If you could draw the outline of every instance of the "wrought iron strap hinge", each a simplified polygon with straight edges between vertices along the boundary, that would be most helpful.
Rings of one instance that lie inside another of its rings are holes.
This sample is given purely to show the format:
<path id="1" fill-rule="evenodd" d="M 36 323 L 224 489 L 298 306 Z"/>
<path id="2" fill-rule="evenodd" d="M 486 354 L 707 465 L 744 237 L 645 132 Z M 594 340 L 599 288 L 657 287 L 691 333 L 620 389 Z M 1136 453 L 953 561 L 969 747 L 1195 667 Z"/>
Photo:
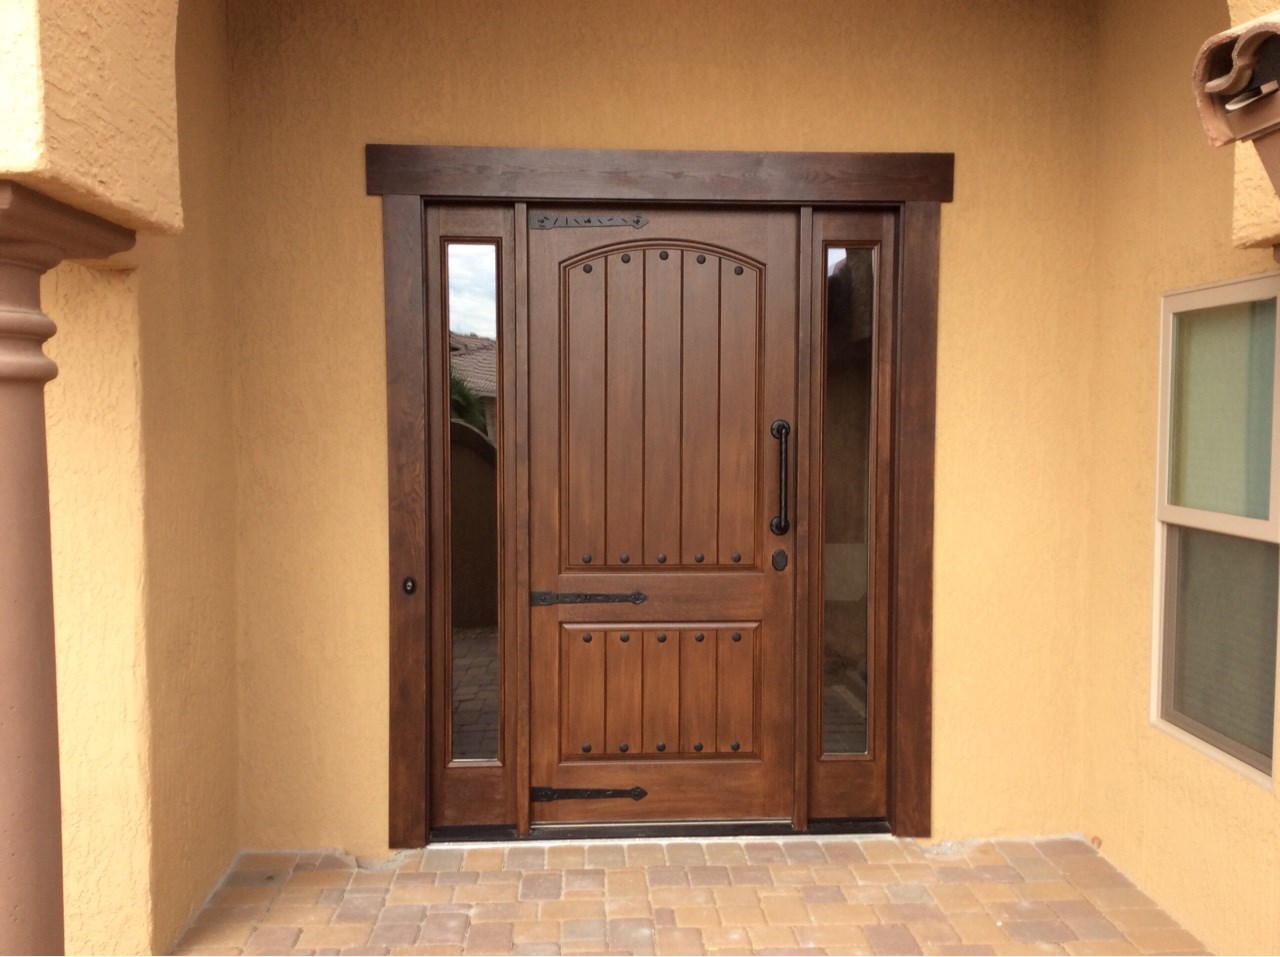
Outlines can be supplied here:
<path id="1" fill-rule="evenodd" d="M 544 591 L 532 591 L 530 595 L 531 605 L 536 606 L 548 606 L 562 604 L 630 603 L 637 605 L 647 602 L 648 595 L 639 591 L 628 593 L 567 593 Z"/>
<path id="2" fill-rule="evenodd" d="M 568 788 L 530 787 L 530 801 L 536 803 L 564 800 L 630 799 L 637 801 L 644 799 L 648 793 L 645 789 L 637 786 L 629 788 Z"/>

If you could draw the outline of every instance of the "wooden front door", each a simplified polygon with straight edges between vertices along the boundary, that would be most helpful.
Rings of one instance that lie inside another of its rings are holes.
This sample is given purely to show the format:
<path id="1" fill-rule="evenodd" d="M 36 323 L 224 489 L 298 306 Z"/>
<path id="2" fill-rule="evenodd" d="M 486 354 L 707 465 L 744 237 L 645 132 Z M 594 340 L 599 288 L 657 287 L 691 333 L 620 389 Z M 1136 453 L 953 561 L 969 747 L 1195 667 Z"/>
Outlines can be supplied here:
<path id="1" fill-rule="evenodd" d="M 928 835 L 930 814 L 933 429 L 940 204 L 951 199 L 953 157 L 945 154 L 718 153 L 369 146 L 368 191 L 382 197 L 387 330 L 390 602 L 389 842 L 416 847 L 437 836 L 555 835 L 560 824 L 734 821 L 721 828 L 890 829 L 899 835 Z"/>
<path id="2" fill-rule="evenodd" d="M 797 372 L 797 214 L 793 211 L 570 210 L 533 208 L 528 218 L 529 332 L 530 765 L 532 822 L 663 821 L 790 818 L 793 814 L 796 734 L 793 504 L 794 462 Z"/>

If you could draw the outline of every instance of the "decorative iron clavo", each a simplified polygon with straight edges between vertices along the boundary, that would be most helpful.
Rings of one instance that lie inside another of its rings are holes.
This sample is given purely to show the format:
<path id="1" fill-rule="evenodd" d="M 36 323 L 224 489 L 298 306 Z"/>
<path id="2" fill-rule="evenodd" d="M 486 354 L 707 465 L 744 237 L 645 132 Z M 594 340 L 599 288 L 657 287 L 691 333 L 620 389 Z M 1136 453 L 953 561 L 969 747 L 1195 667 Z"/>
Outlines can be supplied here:
<path id="1" fill-rule="evenodd" d="M 647 601 L 647 595 L 639 591 L 628 593 L 565 593 L 545 591 L 534 591 L 529 594 L 532 606 L 548 606 L 562 604 L 583 604 L 628 603 L 638 605 Z"/>
<path id="2" fill-rule="evenodd" d="M 531 214 L 529 218 L 529 227 L 535 229 L 574 228 L 585 227 L 631 227 L 637 229 L 643 228 L 649 221 L 646 217 L 639 215 L 563 215 Z"/>

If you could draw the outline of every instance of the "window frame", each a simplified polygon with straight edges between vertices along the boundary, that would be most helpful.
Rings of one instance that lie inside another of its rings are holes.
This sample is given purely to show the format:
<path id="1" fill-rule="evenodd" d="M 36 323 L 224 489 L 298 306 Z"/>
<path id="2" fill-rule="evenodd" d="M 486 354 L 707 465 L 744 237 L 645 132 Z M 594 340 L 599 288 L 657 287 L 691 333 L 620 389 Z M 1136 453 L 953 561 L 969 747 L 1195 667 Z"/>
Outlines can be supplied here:
<path id="1" fill-rule="evenodd" d="M 1179 740 L 1267 789 L 1273 789 L 1276 766 L 1277 718 L 1280 713 L 1280 680 L 1277 680 L 1272 720 L 1272 758 L 1261 768 L 1250 759 L 1256 752 L 1179 711 L 1176 721 L 1167 716 L 1166 701 L 1172 694 L 1174 647 L 1172 628 L 1177 580 L 1177 554 L 1170 528 L 1183 528 L 1280 545 L 1280 411 L 1280 338 L 1274 350 L 1270 472 L 1268 518 L 1254 518 L 1170 504 L 1171 432 L 1174 374 L 1174 316 L 1191 311 L 1270 299 L 1277 300 L 1277 330 L 1280 334 L 1280 271 L 1165 293 L 1161 297 L 1160 354 L 1158 408 L 1153 636 L 1150 723 Z M 1275 641 L 1280 649 L 1280 627 Z"/>

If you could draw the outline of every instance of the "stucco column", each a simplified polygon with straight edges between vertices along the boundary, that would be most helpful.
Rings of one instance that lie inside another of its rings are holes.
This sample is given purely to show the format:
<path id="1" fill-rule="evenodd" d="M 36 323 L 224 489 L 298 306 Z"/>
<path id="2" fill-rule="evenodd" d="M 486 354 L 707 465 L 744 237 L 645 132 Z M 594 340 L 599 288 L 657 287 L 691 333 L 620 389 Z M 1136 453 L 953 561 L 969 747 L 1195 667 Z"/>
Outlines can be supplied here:
<path id="1" fill-rule="evenodd" d="M 64 946 L 63 921 L 60 787 L 44 387 L 57 373 L 56 365 L 42 352 L 43 343 L 55 332 L 55 324 L 40 310 L 40 277 L 64 258 L 104 258 L 133 244 L 133 233 L 7 181 L 0 181 L 0 954 L 61 954 Z"/>

